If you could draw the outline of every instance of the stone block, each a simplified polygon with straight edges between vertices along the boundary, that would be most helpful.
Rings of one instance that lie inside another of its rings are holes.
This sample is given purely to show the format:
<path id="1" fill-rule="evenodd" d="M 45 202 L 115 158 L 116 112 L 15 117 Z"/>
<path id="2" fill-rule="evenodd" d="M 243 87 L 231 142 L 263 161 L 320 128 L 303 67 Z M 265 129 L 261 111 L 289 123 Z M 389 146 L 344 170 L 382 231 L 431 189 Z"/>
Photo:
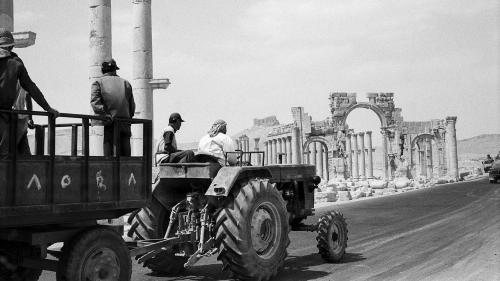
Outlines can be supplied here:
<path id="1" fill-rule="evenodd" d="M 383 180 L 370 180 L 369 183 L 370 187 L 374 189 L 383 189 L 387 187 L 387 181 Z"/>
<path id="2" fill-rule="evenodd" d="M 337 193 L 338 197 L 338 201 L 347 201 L 352 200 L 352 197 L 350 191 L 340 191 Z"/>
<path id="3" fill-rule="evenodd" d="M 315 192 L 315 203 L 331 202 L 335 202 L 337 199 L 337 193 L 335 192 Z"/>
<path id="4" fill-rule="evenodd" d="M 399 177 L 401 178 L 397 178 L 393 181 L 396 188 L 400 189 L 405 187 L 409 186 L 411 181 L 408 178 L 404 177 Z"/>

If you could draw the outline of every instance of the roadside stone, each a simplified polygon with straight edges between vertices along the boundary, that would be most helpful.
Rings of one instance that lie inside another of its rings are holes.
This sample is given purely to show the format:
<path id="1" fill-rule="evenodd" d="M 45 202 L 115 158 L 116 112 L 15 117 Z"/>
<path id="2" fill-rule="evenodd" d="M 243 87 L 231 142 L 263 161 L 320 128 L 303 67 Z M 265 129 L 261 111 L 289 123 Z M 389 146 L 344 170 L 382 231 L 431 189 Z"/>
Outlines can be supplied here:
<path id="1" fill-rule="evenodd" d="M 348 191 L 338 191 L 337 196 L 338 194 L 338 201 L 347 201 L 352 200 L 352 197 L 350 192 Z"/>

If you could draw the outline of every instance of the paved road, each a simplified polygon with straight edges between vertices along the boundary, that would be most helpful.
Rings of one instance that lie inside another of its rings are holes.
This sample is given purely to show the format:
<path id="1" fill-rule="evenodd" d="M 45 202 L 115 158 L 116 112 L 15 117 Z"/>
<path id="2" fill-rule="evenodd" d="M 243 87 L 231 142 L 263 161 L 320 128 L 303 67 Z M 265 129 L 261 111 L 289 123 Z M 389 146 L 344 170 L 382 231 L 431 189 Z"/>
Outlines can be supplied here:
<path id="1" fill-rule="evenodd" d="M 479 181 L 446 185 L 385 197 L 359 201 L 355 201 L 317 209 L 317 214 L 321 214 L 333 208 L 340 209 L 347 218 L 349 233 L 349 243 L 346 256 L 342 262 L 337 264 L 324 263 L 317 253 L 314 233 L 291 232 L 290 237 L 292 241 L 289 250 L 289 255 L 284 269 L 275 280 L 500 280 L 500 185 L 490 184 L 484 179 Z M 214 257 L 201 262 L 181 276 L 151 276 L 149 271 L 134 263 L 133 281 L 184 280 L 231 280 L 228 274 L 220 272 L 220 265 Z M 44 273 L 44 280 L 53 280 L 54 273 Z M 318 217 L 310 219 L 311 224 Z"/>

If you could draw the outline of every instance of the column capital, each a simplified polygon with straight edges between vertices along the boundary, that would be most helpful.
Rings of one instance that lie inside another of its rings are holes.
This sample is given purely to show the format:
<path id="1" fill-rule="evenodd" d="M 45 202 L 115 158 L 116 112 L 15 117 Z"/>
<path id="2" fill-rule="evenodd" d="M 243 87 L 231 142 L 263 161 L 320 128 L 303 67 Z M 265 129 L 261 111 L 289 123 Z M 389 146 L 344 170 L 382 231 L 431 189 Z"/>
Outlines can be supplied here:
<path id="1" fill-rule="evenodd" d="M 367 135 L 371 135 L 372 133 L 372 131 L 366 131 L 365 134 Z"/>
<path id="2" fill-rule="evenodd" d="M 365 133 L 364 132 L 360 132 L 359 131 L 358 136 L 362 136 L 360 137 L 364 136 Z"/>
<path id="3" fill-rule="evenodd" d="M 357 137 L 358 133 L 353 133 L 352 135 L 353 137 Z"/>
<path id="4" fill-rule="evenodd" d="M 446 124 L 449 124 L 456 123 L 457 117 L 458 116 L 447 116 L 446 119 Z"/>

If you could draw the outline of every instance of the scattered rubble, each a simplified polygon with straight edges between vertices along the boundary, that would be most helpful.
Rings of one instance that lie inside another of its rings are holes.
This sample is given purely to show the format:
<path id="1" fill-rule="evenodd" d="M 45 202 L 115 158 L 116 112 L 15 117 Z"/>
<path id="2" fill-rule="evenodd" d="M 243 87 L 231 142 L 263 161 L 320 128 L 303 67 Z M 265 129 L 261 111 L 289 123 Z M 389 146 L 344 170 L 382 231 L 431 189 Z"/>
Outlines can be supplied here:
<path id="1" fill-rule="evenodd" d="M 415 190 L 434 187 L 436 185 L 456 182 L 459 180 L 471 180 L 482 176 L 483 173 L 475 172 L 466 174 L 460 179 L 456 179 L 449 176 L 431 179 L 421 176 L 411 179 L 404 176 L 397 177 L 392 180 L 388 181 L 380 179 L 373 179 L 354 181 L 350 179 L 346 179 L 339 177 L 331 179 L 328 182 L 324 180 L 320 183 L 319 188 L 315 193 L 315 203 L 346 201 L 359 199 L 372 196 L 376 197 L 400 193 Z"/>

